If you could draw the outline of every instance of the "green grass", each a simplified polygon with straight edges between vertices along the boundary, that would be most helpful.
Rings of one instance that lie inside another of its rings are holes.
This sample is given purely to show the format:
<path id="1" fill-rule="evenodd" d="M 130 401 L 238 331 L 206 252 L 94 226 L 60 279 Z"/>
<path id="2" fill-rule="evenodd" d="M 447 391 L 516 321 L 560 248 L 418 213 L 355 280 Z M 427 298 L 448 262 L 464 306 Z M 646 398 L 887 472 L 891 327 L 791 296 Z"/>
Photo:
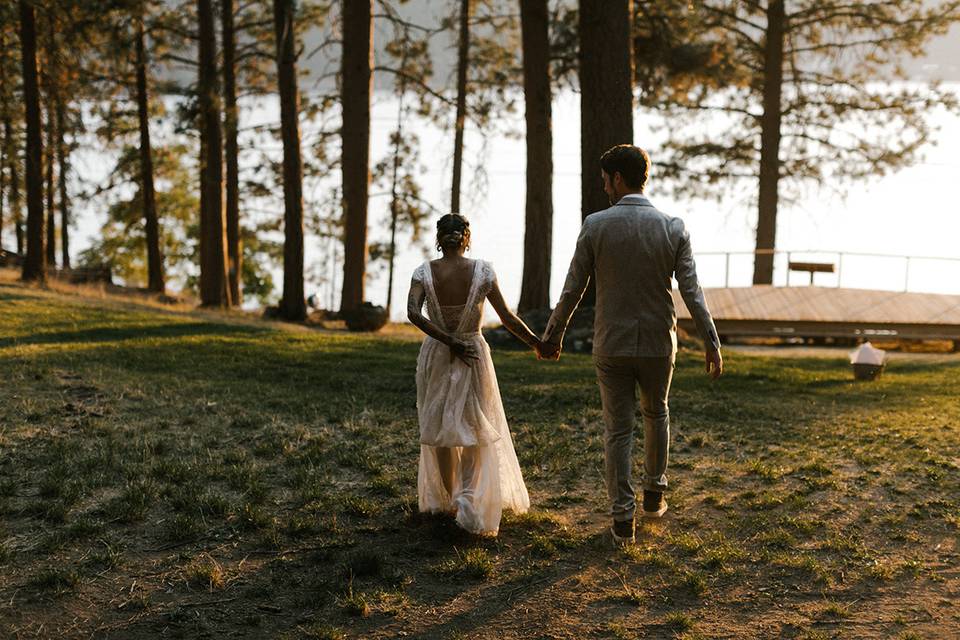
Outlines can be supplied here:
<path id="1" fill-rule="evenodd" d="M 21 287 L 0 279 L 0 568 L 0 635 L 96 635 L 101 627 L 117 638 L 254 633 L 266 637 L 383 638 L 402 630 L 410 637 L 443 638 L 509 630 L 513 610 L 562 637 L 591 637 L 601 628 L 625 637 L 800 636 L 797 625 L 845 625 L 873 613 L 937 609 L 936 624 L 909 612 L 910 632 L 925 636 L 959 631 L 945 600 L 959 588 L 953 547 L 960 520 L 960 359 L 894 361 L 879 382 L 855 384 L 844 360 L 725 356 L 727 373 L 715 384 L 705 380 L 699 353 L 680 352 L 672 392 L 671 509 L 665 521 L 638 526 L 638 546 L 615 552 L 606 533 L 601 407 L 589 356 L 566 355 L 557 363 L 538 363 L 527 353 L 497 351 L 493 356 L 514 441 L 534 504 L 528 514 L 505 514 L 498 540 L 473 538 L 445 519 L 416 513 L 417 429 L 414 376 L 419 342 L 404 338 L 285 328 L 228 315 L 166 311 L 110 299 L 87 299 Z"/>

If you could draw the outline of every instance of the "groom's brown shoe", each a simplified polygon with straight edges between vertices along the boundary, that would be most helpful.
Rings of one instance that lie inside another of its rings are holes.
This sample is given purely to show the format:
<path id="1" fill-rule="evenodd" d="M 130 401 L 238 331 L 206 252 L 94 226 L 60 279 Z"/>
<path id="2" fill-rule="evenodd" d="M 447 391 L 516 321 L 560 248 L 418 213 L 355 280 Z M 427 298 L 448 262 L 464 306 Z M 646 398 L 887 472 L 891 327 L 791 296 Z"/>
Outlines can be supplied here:
<path id="1" fill-rule="evenodd" d="M 667 503 L 663 496 L 662 492 L 648 490 L 644 490 L 643 503 L 643 516 L 646 518 L 661 518 L 668 508 Z"/>
<path id="2" fill-rule="evenodd" d="M 618 548 L 634 544 L 635 542 L 635 523 L 634 519 L 623 521 L 614 520 L 610 530 L 613 538 L 614 546 Z"/>

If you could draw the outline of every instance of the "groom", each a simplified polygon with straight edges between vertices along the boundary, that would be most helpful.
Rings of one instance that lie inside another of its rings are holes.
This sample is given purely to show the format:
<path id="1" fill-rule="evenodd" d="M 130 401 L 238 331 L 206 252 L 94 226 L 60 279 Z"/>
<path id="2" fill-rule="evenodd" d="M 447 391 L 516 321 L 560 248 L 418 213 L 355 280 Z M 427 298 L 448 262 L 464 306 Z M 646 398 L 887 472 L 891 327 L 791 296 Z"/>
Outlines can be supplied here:
<path id="1" fill-rule="evenodd" d="M 593 353 L 601 395 L 605 428 L 605 480 L 613 517 L 612 534 L 616 545 L 634 542 L 635 493 L 631 480 L 631 452 L 638 385 L 644 425 L 643 516 L 660 518 L 666 511 L 665 491 L 669 441 L 668 397 L 676 353 L 676 318 L 671 291 L 671 277 L 676 277 L 680 292 L 706 348 L 706 370 L 714 380 L 723 372 L 718 335 L 699 285 L 688 234 L 681 219 L 670 217 L 656 209 L 642 193 L 649 174 L 649 157 L 640 147 L 620 144 L 604 153 L 600 160 L 602 180 L 612 207 L 592 214 L 584 220 L 561 296 L 547 325 L 539 355 L 545 359 L 559 359 L 564 331 L 591 278 L 595 279 L 596 293 Z"/>

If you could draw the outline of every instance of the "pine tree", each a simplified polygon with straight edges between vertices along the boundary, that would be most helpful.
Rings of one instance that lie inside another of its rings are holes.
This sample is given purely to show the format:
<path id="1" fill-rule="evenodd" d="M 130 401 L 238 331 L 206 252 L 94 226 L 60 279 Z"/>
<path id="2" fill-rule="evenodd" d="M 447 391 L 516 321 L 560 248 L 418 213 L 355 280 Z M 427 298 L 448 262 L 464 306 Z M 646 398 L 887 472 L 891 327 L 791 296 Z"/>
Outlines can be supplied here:
<path id="1" fill-rule="evenodd" d="M 200 116 L 201 148 L 200 213 L 201 219 L 200 254 L 200 293 L 202 306 L 230 307 L 231 303 L 228 279 L 225 220 L 223 201 L 223 158 L 221 116 L 214 19 L 212 0 L 197 0 L 198 32 L 198 97 Z"/>
<path id="2" fill-rule="evenodd" d="M 280 315 L 288 321 L 300 321 L 306 318 L 306 309 L 304 291 L 304 228 L 302 183 L 303 169 L 301 157 L 299 119 L 300 100 L 297 80 L 295 14 L 295 0 L 274 0 L 274 10 L 276 41 L 276 56 L 280 99 L 283 146 L 284 224 L 284 285 L 280 308 Z"/>
<path id="3" fill-rule="evenodd" d="M 226 168 L 226 179 L 225 186 L 226 202 L 225 207 L 228 259 L 228 280 L 233 304 L 239 306 L 242 301 L 242 256 L 239 215 L 239 174 L 238 117 L 236 75 L 236 35 L 234 25 L 234 0 L 221 0 L 221 10 L 223 62 L 224 138 L 224 153 Z"/>
<path id="4" fill-rule="evenodd" d="M 46 209 L 46 233 L 45 258 L 49 268 L 56 268 L 56 235 L 55 182 L 56 169 L 54 163 L 57 132 L 56 125 L 55 104 L 58 98 L 58 67 L 60 63 L 58 59 L 58 40 L 56 34 L 56 12 L 47 12 L 44 21 L 47 28 L 47 35 L 44 45 L 45 58 L 41 75 L 44 105 L 46 116 L 45 126 L 46 142 L 44 149 L 44 157 Z"/>
<path id="5" fill-rule="evenodd" d="M 341 300 L 341 311 L 356 310 L 364 300 L 366 262 L 368 255 L 367 239 L 368 193 L 370 178 L 369 157 L 373 30 L 372 25 L 372 4 L 370 0 L 344 0 L 342 5 L 343 25 L 343 39 L 341 93 L 343 119 L 342 130 L 343 211 L 345 232 L 343 281 Z"/>
<path id="6" fill-rule="evenodd" d="M 461 212 L 460 198 L 463 157 L 463 141 L 466 118 L 467 80 L 469 60 L 470 30 L 470 23 L 472 4 L 471 0 L 460 0 L 460 6 L 458 20 L 459 28 L 458 39 L 456 99 L 455 134 L 452 174 L 451 201 L 450 211 L 455 212 Z"/>
<path id="7" fill-rule="evenodd" d="M 163 257 L 160 244 L 160 232 L 154 183 L 153 152 L 149 121 L 149 98 L 147 76 L 147 58 L 144 21 L 146 7 L 141 3 L 136 21 L 136 93 L 139 139 L 139 175 L 142 198 L 148 271 L 147 288 L 152 292 L 163 293 L 166 287 Z"/>
<path id="8" fill-rule="evenodd" d="M 762 3 L 731 3 L 710 0 L 692 5 L 686 20 L 699 24 L 705 41 L 713 41 L 717 73 L 712 82 L 677 88 L 661 104 L 670 126 L 663 157 L 655 161 L 660 179 L 673 185 L 676 196 L 720 197 L 750 181 L 756 185 L 758 216 L 753 283 L 772 284 L 777 221 L 782 203 L 796 201 L 805 185 L 824 184 L 839 192 L 852 181 L 881 176 L 914 163 L 934 134 L 927 114 L 936 107 L 960 112 L 956 95 L 937 87 L 905 84 L 900 62 L 906 57 L 921 55 L 930 39 L 960 19 L 960 2 L 952 1 L 933 6 L 918 0 L 852 3 L 841 0 L 772 0 Z"/>
<path id="9" fill-rule="evenodd" d="M 632 13 L 630 0 L 608 0 L 600 3 L 581 0 L 579 7 L 579 82 L 581 94 L 581 214 L 583 218 L 610 205 L 603 189 L 599 161 L 601 155 L 616 144 L 633 144 L 633 78 L 631 28 Z"/>
<path id="10" fill-rule="evenodd" d="M 546 0 L 520 0 L 523 49 L 524 88 L 527 150 L 526 159 L 526 189 L 524 257 L 520 298 L 518 308 L 521 312 L 549 307 L 553 209 L 552 200 L 553 181 L 551 105 L 552 98 L 550 70 L 549 14 Z"/>
<path id="11" fill-rule="evenodd" d="M 26 181 L 27 203 L 26 253 L 22 270 L 22 278 L 27 281 L 46 281 L 46 273 L 43 195 L 42 145 L 41 136 L 40 99 L 38 86 L 36 21 L 33 4 L 27 0 L 20 0 L 20 35 L 26 130 Z"/>

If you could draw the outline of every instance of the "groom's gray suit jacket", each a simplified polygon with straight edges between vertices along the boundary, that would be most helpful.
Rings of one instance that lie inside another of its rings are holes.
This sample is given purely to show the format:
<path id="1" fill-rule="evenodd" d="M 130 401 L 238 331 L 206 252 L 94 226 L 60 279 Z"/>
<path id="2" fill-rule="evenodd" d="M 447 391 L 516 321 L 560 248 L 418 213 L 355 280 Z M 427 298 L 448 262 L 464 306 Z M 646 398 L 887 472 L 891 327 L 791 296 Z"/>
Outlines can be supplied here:
<path id="1" fill-rule="evenodd" d="M 547 325 L 546 342 L 557 343 L 561 341 L 571 315 L 579 303 L 591 277 L 595 278 L 596 288 L 593 353 L 602 357 L 646 357 L 673 356 L 676 350 L 676 317 L 672 294 L 671 276 L 675 276 L 682 297 L 706 345 L 719 349 L 720 345 L 716 329 L 699 284 L 688 234 L 681 219 L 668 216 L 658 210 L 642 195 L 630 194 L 610 208 L 590 215 L 584 220 L 561 296 Z"/>

